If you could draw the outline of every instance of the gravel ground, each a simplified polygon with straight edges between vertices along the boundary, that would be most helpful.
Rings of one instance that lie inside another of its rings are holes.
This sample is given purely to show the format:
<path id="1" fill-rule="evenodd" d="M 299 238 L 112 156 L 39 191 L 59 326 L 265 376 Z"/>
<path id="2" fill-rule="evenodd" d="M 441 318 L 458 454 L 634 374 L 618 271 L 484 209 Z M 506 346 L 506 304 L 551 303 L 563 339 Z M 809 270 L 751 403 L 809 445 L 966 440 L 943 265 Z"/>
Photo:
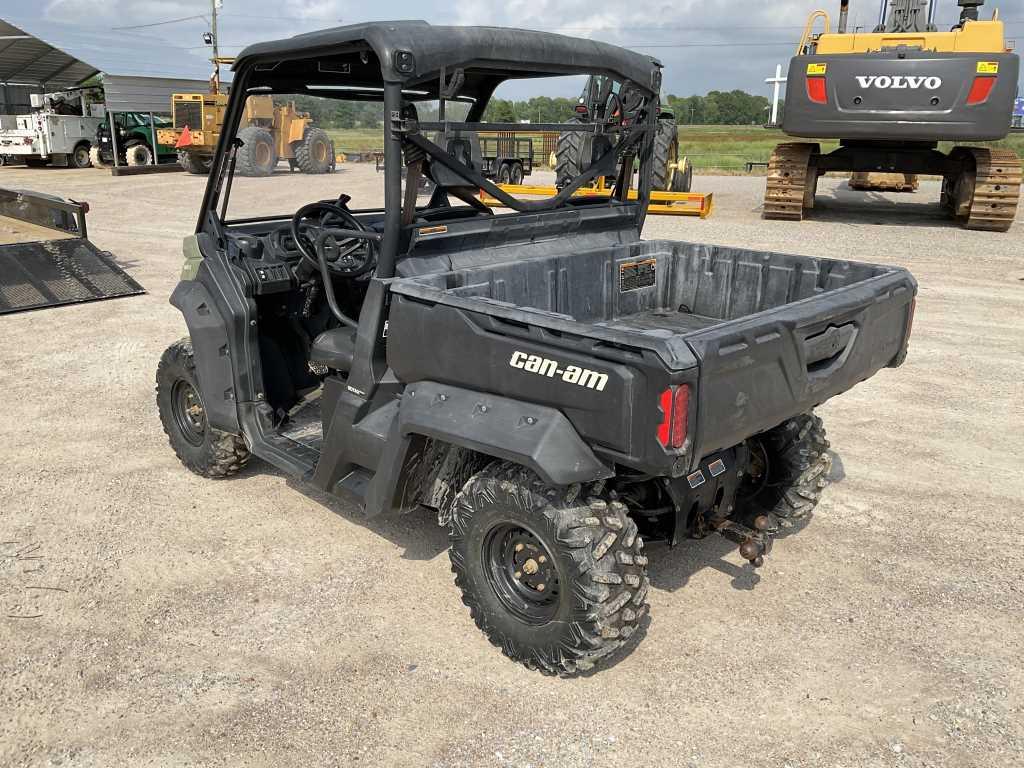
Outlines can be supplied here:
<path id="1" fill-rule="evenodd" d="M 205 481 L 189 474 L 174 458 L 159 427 L 153 395 L 154 367 L 165 346 L 185 333 L 182 318 L 166 303 L 180 270 L 180 240 L 194 225 L 204 181 L 184 174 L 115 179 L 98 170 L 3 168 L 0 183 L 91 201 L 90 231 L 150 292 L 145 296 L 0 318 L 0 447 L 0 764 L 87 766 L 701 766 L 1018 766 L 1024 763 L 1020 506 L 1024 493 L 1024 259 L 1024 225 L 1007 235 L 962 232 L 939 217 L 934 183 L 909 197 L 877 196 L 870 206 L 830 178 L 814 219 L 799 225 L 759 220 L 760 179 L 699 177 L 695 186 L 716 193 L 717 212 L 710 220 L 650 218 L 645 235 L 906 265 L 922 284 L 914 336 L 906 367 L 881 374 L 821 408 L 836 454 L 835 482 L 806 528 L 778 542 L 764 569 L 754 574 L 726 542 L 713 538 L 670 550 L 651 546 L 652 620 L 642 641 L 610 668 L 577 680 L 546 679 L 506 660 L 475 630 L 451 580 L 444 533 L 427 514 L 368 522 L 357 512 L 256 462 L 232 481 Z M 238 203 L 289 212 L 308 200 L 345 191 L 368 203 L 381 190 L 373 169 L 352 165 L 332 177 L 289 176 L 239 186 Z"/>

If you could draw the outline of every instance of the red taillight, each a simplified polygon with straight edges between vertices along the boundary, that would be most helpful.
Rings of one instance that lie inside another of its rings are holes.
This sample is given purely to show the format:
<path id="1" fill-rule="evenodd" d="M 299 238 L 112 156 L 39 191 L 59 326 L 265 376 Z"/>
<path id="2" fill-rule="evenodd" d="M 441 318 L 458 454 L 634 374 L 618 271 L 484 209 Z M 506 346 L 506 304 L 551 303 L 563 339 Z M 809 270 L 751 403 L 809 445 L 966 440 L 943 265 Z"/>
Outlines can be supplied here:
<path id="1" fill-rule="evenodd" d="M 808 97 L 813 103 L 824 104 L 828 104 L 827 87 L 827 80 L 823 77 L 807 77 L 807 93 Z"/>
<path id="2" fill-rule="evenodd" d="M 914 320 L 916 311 L 916 298 L 911 302 L 910 307 L 906 335 L 909 340 L 913 329 Z"/>
<path id="3" fill-rule="evenodd" d="M 679 449 L 683 447 L 687 436 L 688 424 L 689 397 L 690 391 L 689 384 L 664 390 L 661 394 L 659 400 L 659 405 L 662 415 L 662 420 L 658 426 L 657 437 L 660 444 L 666 448 Z"/>
<path id="4" fill-rule="evenodd" d="M 670 445 L 672 420 L 672 409 L 673 393 L 671 389 L 666 389 L 661 393 L 659 405 L 662 413 L 662 420 L 658 427 L 657 436 L 658 441 L 662 446 L 667 448 Z"/>
<path id="5" fill-rule="evenodd" d="M 973 83 L 967 99 L 968 105 L 975 105 L 987 101 L 991 94 L 995 85 L 997 78 L 993 77 L 976 77 Z"/>
<path id="6" fill-rule="evenodd" d="M 689 385 L 683 385 L 676 390 L 672 410 L 672 437 L 671 444 L 674 449 L 681 449 L 687 436 L 689 400 Z"/>

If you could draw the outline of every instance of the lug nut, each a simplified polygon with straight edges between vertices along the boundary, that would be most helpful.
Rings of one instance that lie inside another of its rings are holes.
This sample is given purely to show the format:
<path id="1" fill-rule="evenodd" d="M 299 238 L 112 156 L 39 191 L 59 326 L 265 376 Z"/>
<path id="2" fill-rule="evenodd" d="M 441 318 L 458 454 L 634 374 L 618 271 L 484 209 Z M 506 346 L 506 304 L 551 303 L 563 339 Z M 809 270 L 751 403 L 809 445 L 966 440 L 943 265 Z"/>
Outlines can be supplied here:
<path id="1" fill-rule="evenodd" d="M 518 580 L 519 579 L 521 579 L 522 575 L 523 574 L 519 571 L 516 571 L 514 574 L 514 578 Z"/>
<path id="2" fill-rule="evenodd" d="M 764 531 L 769 530 L 771 526 L 771 522 L 767 515 L 762 515 L 757 517 L 754 521 L 754 528 L 760 531 Z"/>
<path id="3" fill-rule="evenodd" d="M 538 563 L 543 564 L 547 562 L 547 560 L 546 556 L 542 555 L 538 557 Z"/>
<path id="4" fill-rule="evenodd" d="M 522 543 L 518 543 L 515 547 L 515 552 L 520 552 L 524 549 L 524 545 Z"/>
<path id="5" fill-rule="evenodd" d="M 545 590 L 545 584 L 541 583 L 536 586 L 537 591 L 542 592 Z"/>

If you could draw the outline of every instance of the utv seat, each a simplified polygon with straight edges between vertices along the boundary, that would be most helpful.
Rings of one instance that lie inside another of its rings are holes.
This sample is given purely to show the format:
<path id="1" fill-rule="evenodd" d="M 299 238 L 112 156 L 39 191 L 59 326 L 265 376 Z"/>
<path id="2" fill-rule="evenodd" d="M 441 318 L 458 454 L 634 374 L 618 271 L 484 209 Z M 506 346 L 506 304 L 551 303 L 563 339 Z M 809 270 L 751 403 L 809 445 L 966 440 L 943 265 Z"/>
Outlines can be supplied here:
<path id="1" fill-rule="evenodd" d="M 310 362 L 322 364 L 339 371 L 346 373 L 350 371 L 353 365 L 356 341 L 356 330 L 351 328 L 343 326 L 325 331 L 317 336 L 311 347 L 310 354 Z"/>

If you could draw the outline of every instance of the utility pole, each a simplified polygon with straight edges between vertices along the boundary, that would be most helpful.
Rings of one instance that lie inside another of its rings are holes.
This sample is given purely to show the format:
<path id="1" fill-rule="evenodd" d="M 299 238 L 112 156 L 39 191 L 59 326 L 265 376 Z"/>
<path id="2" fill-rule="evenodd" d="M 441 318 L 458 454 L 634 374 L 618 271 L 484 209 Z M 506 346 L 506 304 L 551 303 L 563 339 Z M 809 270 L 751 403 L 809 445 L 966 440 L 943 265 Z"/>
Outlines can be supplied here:
<path id="1" fill-rule="evenodd" d="M 215 61 L 219 59 L 218 36 L 218 23 L 217 14 L 219 9 L 223 4 L 223 0 L 211 0 L 211 23 L 212 43 L 213 57 Z"/>
<path id="2" fill-rule="evenodd" d="M 220 64 L 218 37 L 217 13 L 223 6 L 223 0 L 211 0 L 211 27 L 210 31 L 203 34 L 203 40 L 205 44 L 212 46 L 212 55 L 211 60 L 215 66 L 210 81 L 211 94 L 219 94 L 220 80 L 219 70 Z"/>

